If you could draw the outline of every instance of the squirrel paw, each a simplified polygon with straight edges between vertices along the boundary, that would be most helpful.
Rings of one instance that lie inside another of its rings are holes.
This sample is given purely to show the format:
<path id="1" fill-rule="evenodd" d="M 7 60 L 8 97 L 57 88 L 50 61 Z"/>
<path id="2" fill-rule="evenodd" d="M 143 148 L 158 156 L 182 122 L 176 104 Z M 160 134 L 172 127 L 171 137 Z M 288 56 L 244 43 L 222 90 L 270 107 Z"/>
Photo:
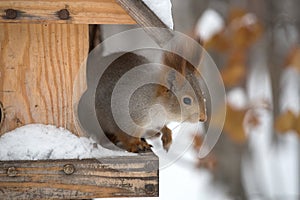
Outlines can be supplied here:
<path id="1" fill-rule="evenodd" d="M 144 138 L 135 138 L 133 139 L 132 139 L 128 142 L 124 144 L 124 148 L 128 151 L 130 152 L 139 153 L 151 151 L 151 149 L 152 145 L 148 144 Z"/>
<path id="2" fill-rule="evenodd" d="M 166 126 L 164 126 L 161 130 L 162 134 L 161 141 L 162 139 L 163 148 L 168 152 L 169 149 L 172 143 L 172 131 Z"/>
<path id="3" fill-rule="evenodd" d="M 134 137 L 126 135 L 121 132 L 113 134 L 107 133 L 106 134 L 106 135 L 112 143 L 121 148 L 128 151 L 128 152 L 139 153 L 151 151 L 151 149 L 152 145 L 148 144 L 146 140 L 143 138 Z"/>

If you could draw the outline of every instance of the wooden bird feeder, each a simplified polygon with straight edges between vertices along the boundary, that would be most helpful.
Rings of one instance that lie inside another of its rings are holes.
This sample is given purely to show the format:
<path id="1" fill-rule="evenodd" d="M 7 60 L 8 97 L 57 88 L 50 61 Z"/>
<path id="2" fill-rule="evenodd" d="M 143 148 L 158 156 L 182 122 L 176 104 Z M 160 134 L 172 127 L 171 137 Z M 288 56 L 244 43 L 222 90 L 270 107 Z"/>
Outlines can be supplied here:
<path id="1" fill-rule="evenodd" d="M 81 135 L 74 118 L 73 100 L 85 89 L 86 83 L 82 82 L 74 91 L 74 82 L 81 66 L 88 54 L 89 42 L 88 24 L 134 24 L 136 19 L 144 20 L 149 18 L 149 13 L 144 15 L 139 6 L 144 5 L 139 1 L 123 1 L 133 5 L 129 16 L 126 11 L 126 4 L 120 4 L 113 0 L 66 0 L 62 1 L 54 0 L 27 0 L 23 1 L 17 0 L 8 1 L 0 0 L 0 103 L 1 107 L 0 114 L 0 135 L 23 125 L 34 123 L 50 124 L 68 129 L 75 134 Z M 154 154 L 150 153 L 132 157 L 119 157 L 98 159 L 76 160 L 11 161 L 0 161 L 0 199 L 83 199 L 107 197 L 117 197 L 158 196 L 158 159 Z M 154 20 L 154 27 L 158 21 Z"/>

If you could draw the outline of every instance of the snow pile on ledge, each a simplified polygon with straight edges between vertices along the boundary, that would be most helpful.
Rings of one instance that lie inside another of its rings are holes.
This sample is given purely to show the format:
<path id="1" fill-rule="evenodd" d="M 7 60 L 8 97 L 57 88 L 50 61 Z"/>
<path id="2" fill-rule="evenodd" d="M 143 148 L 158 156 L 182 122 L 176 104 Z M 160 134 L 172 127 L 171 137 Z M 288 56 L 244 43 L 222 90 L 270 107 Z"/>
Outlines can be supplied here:
<path id="1" fill-rule="evenodd" d="M 143 0 L 146 5 L 164 22 L 170 29 L 173 29 L 173 23 L 172 10 L 172 5 L 170 0 Z"/>
<path id="2" fill-rule="evenodd" d="M 106 149 L 96 144 L 96 142 L 91 139 L 84 137 L 78 137 L 67 130 L 63 128 L 58 128 L 51 125 L 35 124 L 31 124 L 16 129 L 7 133 L 0 137 L 0 160 L 34 160 L 57 159 L 74 159 L 95 158 L 116 156 L 129 155 L 136 155 L 128 152 L 118 152 Z"/>
<path id="3" fill-rule="evenodd" d="M 199 19 L 196 26 L 196 33 L 203 41 L 207 41 L 208 40 L 223 29 L 225 25 L 225 23 L 222 17 L 219 13 L 212 9 L 207 9 L 202 15 Z"/>

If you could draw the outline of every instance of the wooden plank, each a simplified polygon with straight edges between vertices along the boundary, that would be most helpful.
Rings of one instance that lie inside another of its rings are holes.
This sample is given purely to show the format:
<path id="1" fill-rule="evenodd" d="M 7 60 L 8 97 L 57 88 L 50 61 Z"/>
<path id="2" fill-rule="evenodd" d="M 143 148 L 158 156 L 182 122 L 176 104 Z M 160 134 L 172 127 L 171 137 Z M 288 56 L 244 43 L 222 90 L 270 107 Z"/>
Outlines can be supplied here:
<path id="1" fill-rule="evenodd" d="M 102 158 L 98 160 L 94 159 L 78 160 L 60 160 L 38 161 L 14 161 L 0 162 L 0 193 L 1 199 L 82 199 L 108 197 L 139 197 L 144 196 L 151 197 L 158 196 L 158 159 L 153 153 L 143 155 L 124 157 L 120 157 Z"/>
<path id="2" fill-rule="evenodd" d="M 0 22 L 9 23 L 21 22 L 24 23 L 57 23 L 90 24 L 133 24 L 136 22 L 113 0 L 63 0 L 65 1 L 57 0 L 24 0 L 14 0 L 10 1 L 2 0 L 0 2 Z M 61 19 L 59 15 L 59 11 L 66 8 L 69 13 L 69 17 L 68 17 Z M 7 9 L 12 9 L 16 11 L 15 15 L 12 11 Z"/>
<path id="3" fill-rule="evenodd" d="M 4 112 L 3 107 L 1 101 L 0 103 L 0 126 L 1 128 L 4 117 Z"/>
<path id="4" fill-rule="evenodd" d="M 81 65 L 88 54 L 88 25 L 48 24 L 50 25 L 32 24 L 0 24 L 0 102 L 2 102 L 4 109 L 5 117 L 0 131 L 0 135 L 17 127 L 30 123 L 35 123 L 52 124 L 58 126 L 64 127 L 76 134 L 73 107 L 73 101 L 76 95 L 81 95 L 80 91 L 84 90 L 86 83 L 82 82 L 74 89 L 74 82 L 78 74 Z M 83 77 L 85 72 L 83 71 Z"/>
<path id="5" fill-rule="evenodd" d="M 137 23 L 143 27 L 147 34 L 153 38 L 156 43 L 162 47 L 170 40 L 175 36 L 172 32 L 160 19 L 142 0 L 116 0 L 116 1 Z M 161 29 L 157 29 L 152 27 L 162 28 Z"/>

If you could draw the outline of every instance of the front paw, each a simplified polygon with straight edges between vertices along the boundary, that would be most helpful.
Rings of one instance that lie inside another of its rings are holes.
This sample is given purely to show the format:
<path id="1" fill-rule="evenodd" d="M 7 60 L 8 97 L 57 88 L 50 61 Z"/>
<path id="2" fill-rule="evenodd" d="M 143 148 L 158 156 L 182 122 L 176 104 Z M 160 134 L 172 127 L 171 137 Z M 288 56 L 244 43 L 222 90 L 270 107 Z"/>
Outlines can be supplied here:
<path id="1" fill-rule="evenodd" d="M 124 146 L 125 149 L 130 152 L 136 153 L 140 153 L 152 151 L 151 150 L 152 145 L 148 144 L 146 140 L 142 138 L 133 138 L 135 139 L 130 139 L 130 141 L 126 144 Z"/>
<path id="2" fill-rule="evenodd" d="M 170 147 L 172 143 L 172 132 L 168 127 L 164 126 L 161 130 L 162 134 L 161 141 L 162 139 L 163 148 L 168 152 Z"/>

